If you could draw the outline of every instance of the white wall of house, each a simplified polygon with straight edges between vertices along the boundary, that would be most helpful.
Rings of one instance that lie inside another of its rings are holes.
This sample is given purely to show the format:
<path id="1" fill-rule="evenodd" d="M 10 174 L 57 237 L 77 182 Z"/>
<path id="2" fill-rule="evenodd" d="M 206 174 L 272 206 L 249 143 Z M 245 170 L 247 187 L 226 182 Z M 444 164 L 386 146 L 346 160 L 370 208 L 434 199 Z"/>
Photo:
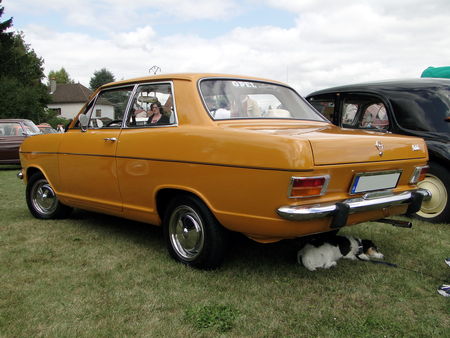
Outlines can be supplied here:
<path id="1" fill-rule="evenodd" d="M 111 105 L 97 105 L 93 108 L 96 110 L 92 113 L 92 117 L 107 117 L 114 120 L 114 107 Z M 97 114 L 100 113 L 100 115 Z"/>
<path id="2" fill-rule="evenodd" d="M 68 119 L 72 119 L 78 114 L 82 107 L 83 107 L 84 103 L 77 103 L 55 104 L 51 103 L 46 106 L 50 109 L 61 109 L 61 117 Z M 97 110 L 100 110 L 100 116 L 97 116 L 97 111 L 93 112 L 93 117 L 106 117 L 114 119 L 114 107 L 110 105 L 98 105 L 94 108 Z"/>
<path id="3" fill-rule="evenodd" d="M 46 106 L 50 109 L 61 109 L 61 114 L 60 116 L 65 118 L 68 119 L 73 119 L 78 113 L 82 107 L 83 107 L 84 103 L 75 103 L 59 104 L 55 104 L 51 103 Z"/>

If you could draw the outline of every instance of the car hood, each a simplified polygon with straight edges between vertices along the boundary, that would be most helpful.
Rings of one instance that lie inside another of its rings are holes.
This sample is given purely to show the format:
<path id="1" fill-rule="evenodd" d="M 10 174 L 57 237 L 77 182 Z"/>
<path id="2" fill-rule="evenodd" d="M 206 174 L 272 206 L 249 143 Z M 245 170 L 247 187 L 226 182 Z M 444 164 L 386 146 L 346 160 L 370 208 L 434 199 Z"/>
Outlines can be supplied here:
<path id="1" fill-rule="evenodd" d="M 355 163 L 400 160 L 427 158 L 428 154 L 424 140 L 420 138 L 401 135 L 383 133 L 379 132 L 345 129 L 326 123 L 313 123 L 293 126 L 283 125 L 266 127 L 262 126 L 239 126 L 259 133 L 263 133 L 276 136 L 296 139 L 309 142 L 313 153 L 313 160 L 315 165 L 321 165 Z"/>

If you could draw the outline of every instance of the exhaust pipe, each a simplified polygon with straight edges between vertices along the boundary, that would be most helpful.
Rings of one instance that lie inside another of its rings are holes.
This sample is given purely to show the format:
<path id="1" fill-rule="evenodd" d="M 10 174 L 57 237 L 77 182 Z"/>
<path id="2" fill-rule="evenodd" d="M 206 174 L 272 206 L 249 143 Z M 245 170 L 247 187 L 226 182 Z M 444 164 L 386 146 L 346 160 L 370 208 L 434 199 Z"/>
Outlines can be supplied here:
<path id="1" fill-rule="evenodd" d="M 387 224 L 391 224 L 392 226 L 406 228 L 412 228 L 412 222 L 406 221 L 397 220 L 387 219 L 380 219 L 375 221 L 376 222 L 385 223 Z"/>

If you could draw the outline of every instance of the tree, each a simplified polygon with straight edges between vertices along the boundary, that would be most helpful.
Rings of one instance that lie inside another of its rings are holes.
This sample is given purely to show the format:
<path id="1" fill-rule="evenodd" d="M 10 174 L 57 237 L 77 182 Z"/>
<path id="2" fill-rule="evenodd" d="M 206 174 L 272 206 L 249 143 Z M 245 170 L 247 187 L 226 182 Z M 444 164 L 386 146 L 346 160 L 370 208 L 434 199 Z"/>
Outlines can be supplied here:
<path id="1" fill-rule="evenodd" d="M 27 118 L 39 123 L 45 114 L 45 108 L 50 99 L 47 91 L 47 87 L 41 82 L 44 77 L 43 68 L 43 60 L 37 56 L 35 52 L 25 43 L 23 33 L 6 32 L 12 25 L 12 18 L 2 22 L 1 17 L 4 11 L 4 7 L 0 5 L 0 94 L 0 118 Z"/>
<path id="2" fill-rule="evenodd" d="M 105 68 L 100 69 L 102 70 L 96 71 L 95 70 L 93 77 L 91 77 L 90 82 L 90 89 L 94 90 L 104 84 L 115 81 L 115 78 L 113 74 Z"/>
<path id="3" fill-rule="evenodd" d="M 52 79 L 56 80 L 56 83 L 59 84 L 71 84 L 75 83 L 75 81 L 71 79 L 64 67 L 61 68 L 61 69 L 57 71 L 51 70 L 48 75 L 49 82 L 51 78 Z"/>

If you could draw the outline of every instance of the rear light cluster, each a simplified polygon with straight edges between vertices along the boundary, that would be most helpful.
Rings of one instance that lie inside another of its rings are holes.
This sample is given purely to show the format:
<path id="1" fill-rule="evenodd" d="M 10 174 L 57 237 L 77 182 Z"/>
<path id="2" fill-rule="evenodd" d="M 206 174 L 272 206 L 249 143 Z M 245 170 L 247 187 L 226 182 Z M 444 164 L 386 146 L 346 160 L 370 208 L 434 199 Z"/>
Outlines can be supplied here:
<path id="1" fill-rule="evenodd" d="M 289 198 L 303 198 L 308 197 L 319 196 L 323 195 L 326 191 L 328 185 L 329 179 L 329 175 L 314 177 L 292 177 L 291 182 L 289 188 Z"/>
<path id="2" fill-rule="evenodd" d="M 423 180 L 428 171 L 429 167 L 427 166 L 419 166 L 421 167 L 416 167 L 410 179 L 410 184 L 415 184 Z"/>

